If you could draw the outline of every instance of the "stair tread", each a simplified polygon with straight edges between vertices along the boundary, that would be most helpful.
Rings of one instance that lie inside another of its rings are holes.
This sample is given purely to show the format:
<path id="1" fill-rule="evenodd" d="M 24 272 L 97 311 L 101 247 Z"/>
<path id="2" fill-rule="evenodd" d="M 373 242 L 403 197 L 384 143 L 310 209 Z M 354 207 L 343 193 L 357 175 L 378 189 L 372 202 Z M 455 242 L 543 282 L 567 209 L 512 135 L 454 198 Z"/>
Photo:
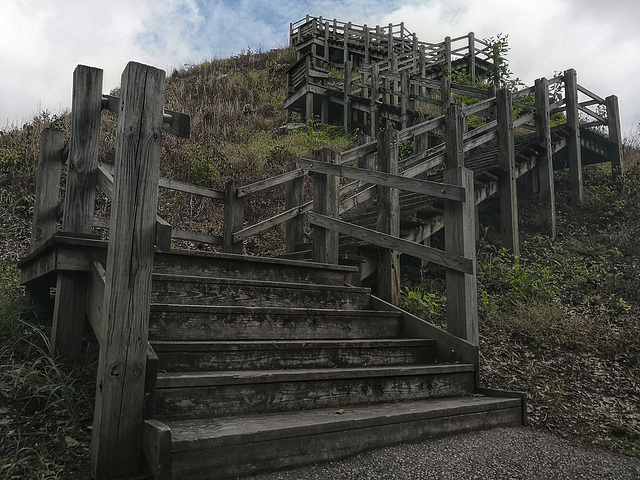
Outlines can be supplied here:
<path id="1" fill-rule="evenodd" d="M 363 287 L 354 287 L 345 285 L 308 284 L 306 283 L 282 282 L 267 280 L 260 280 L 236 278 L 190 275 L 155 273 L 153 275 L 153 281 L 172 281 L 190 283 L 218 283 L 228 285 L 241 286 L 245 285 L 252 286 L 261 286 L 275 288 L 295 288 L 301 290 L 316 290 L 345 291 L 355 293 L 370 293 L 370 289 Z"/>
<path id="2" fill-rule="evenodd" d="M 164 352 L 183 351 L 187 352 L 217 350 L 237 350 L 272 349 L 276 350 L 287 348 L 344 348 L 349 347 L 353 348 L 374 347 L 433 346 L 436 342 L 431 339 L 411 339 L 401 338 L 399 339 L 355 339 L 333 340 L 328 339 L 312 340 L 261 340 L 249 341 L 245 340 L 205 341 L 201 340 L 193 341 L 167 341 L 151 340 L 150 342 L 156 352 Z"/>
<path id="3" fill-rule="evenodd" d="M 207 448 L 231 442 L 235 444 L 249 443 L 258 440 L 265 440 L 367 427 L 373 425 L 400 423 L 409 420 L 443 417 L 483 411 L 496 410 L 521 406 L 521 400 L 517 398 L 475 396 L 442 398 L 405 402 L 355 405 L 340 409 L 342 413 L 338 414 L 336 408 L 329 408 L 271 413 L 256 415 L 213 418 L 163 422 L 170 428 L 174 452 Z"/>
<path id="4" fill-rule="evenodd" d="M 402 316 L 400 312 L 369 310 L 357 310 L 322 308 L 289 307 L 230 305 L 211 305 L 189 304 L 159 303 L 153 303 L 151 306 L 151 311 L 200 313 L 234 313 L 238 312 L 259 313 L 266 313 L 284 315 L 288 314 L 293 315 L 315 315 L 346 316 L 350 317 L 357 316 L 391 318 L 397 318 Z"/>
<path id="5" fill-rule="evenodd" d="M 475 368 L 473 364 L 435 364 L 423 365 L 335 368 L 297 369 L 269 370 L 247 370 L 191 372 L 158 373 L 157 382 L 157 388 L 198 387 L 217 385 L 232 385 L 285 382 L 363 378 L 418 375 L 426 375 L 473 372 Z"/>

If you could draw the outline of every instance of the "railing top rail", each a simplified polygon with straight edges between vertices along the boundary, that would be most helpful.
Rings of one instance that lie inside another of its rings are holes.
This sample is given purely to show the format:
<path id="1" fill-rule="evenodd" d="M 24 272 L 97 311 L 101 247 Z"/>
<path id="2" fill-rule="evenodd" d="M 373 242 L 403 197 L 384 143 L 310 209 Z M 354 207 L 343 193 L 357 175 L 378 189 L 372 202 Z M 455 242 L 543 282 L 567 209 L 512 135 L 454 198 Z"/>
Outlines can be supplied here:
<path id="1" fill-rule="evenodd" d="M 595 100 L 599 103 L 603 105 L 607 104 L 606 103 L 605 99 L 604 99 L 586 88 L 579 84 L 578 83 L 577 87 L 579 91 Z"/>

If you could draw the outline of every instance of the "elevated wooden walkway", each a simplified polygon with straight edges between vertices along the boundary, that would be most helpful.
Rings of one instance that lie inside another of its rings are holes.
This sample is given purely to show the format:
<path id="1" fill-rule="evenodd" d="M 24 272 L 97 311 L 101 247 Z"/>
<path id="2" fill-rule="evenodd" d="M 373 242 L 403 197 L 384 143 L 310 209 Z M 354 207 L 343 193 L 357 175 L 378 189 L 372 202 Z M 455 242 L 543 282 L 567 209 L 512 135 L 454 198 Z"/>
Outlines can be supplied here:
<path id="1" fill-rule="evenodd" d="M 554 168 L 568 168 L 573 201 L 580 202 L 582 164 L 610 161 L 616 178 L 623 174 L 617 100 L 613 96 L 603 99 L 578 84 L 574 70 L 514 93 L 501 88 L 494 93 L 417 76 L 389 73 L 387 86 L 366 80 L 384 77 L 365 63 L 397 51 L 427 58 L 428 48 L 401 28 L 375 29 L 309 19 L 292 27 L 292 45 L 299 47 L 306 67 L 319 56 L 335 56 L 340 44 L 356 66 L 344 68 L 345 77 L 360 68 L 360 91 L 380 89 L 378 95 L 362 94 L 359 101 L 370 99 L 370 115 L 390 123 L 358 147 L 342 153 L 324 149 L 291 165 L 287 172 L 246 186 L 233 179 L 221 191 L 158 177 L 162 131 L 189 136 L 189 117 L 164 109 L 164 71 L 131 62 L 122 75 L 122 98 L 102 95 L 102 70 L 80 66 L 75 70 L 71 140 L 65 145 L 63 132 L 48 129 L 42 132 L 31 253 L 20 262 L 21 279 L 34 299 L 46 299 L 55 285 L 51 353 L 81 359 L 84 320 L 88 321 L 100 347 L 91 455 L 95 478 L 123 478 L 146 470 L 153 479 L 233 478 L 248 473 L 338 458 L 384 445 L 474 429 L 526 423 L 526 399 L 518 393 L 490 391 L 480 386 L 475 246 L 476 204 L 498 193 L 504 244 L 518 254 L 517 180 L 527 174 L 542 200 L 544 231 L 555 234 Z M 398 308 L 401 253 L 435 263 L 446 269 L 447 332 Z M 177 230 L 157 215 L 158 187 L 216 199 L 224 204 L 223 236 Z M 285 223 L 287 254 L 309 259 L 248 257 L 242 253 L 245 239 Z M 284 210 L 252 226 L 245 221 L 246 197 L 285 185 Z M 98 141 L 102 109 L 119 114 L 115 167 L 98 163 Z M 222 252 L 185 251 L 172 247 L 177 239 L 216 245 Z M 110 218 L 94 217 L 96 187 L 111 200 Z M 445 228 L 445 249 L 427 246 L 430 235 Z M 420 116 L 419 102 L 439 107 L 430 120 Z M 59 202 L 62 163 L 68 164 L 64 200 Z M 453 102 L 455 94 L 478 97 L 468 106 Z M 362 286 L 361 281 L 375 272 L 377 291 Z M 550 94 L 549 84 L 562 88 L 562 101 Z M 93 228 L 108 229 L 108 242 L 95 235 Z M 552 116 L 561 112 L 564 123 L 552 127 Z M 322 90 L 312 95 L 325 95 L 330 87 L 328 76 Z M 305 222 L 313 227 L 311 238 L 305 237 Z M 355 265 L 338 265 L 349 254 Z M 313 200 L 304 197 L 305 189 L 313 191 Z M 355 105 L 357 95 L 342 97 Z M 400 146 L 410 153 L 400 159 Z"/>

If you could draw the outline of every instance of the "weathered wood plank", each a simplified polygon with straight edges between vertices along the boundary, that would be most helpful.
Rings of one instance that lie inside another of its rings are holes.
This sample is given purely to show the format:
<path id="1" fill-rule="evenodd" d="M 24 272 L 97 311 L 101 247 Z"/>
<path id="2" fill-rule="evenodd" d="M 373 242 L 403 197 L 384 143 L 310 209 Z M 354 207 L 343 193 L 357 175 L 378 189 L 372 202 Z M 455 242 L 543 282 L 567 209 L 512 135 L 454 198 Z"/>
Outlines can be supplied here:
<path id="1" fill-rule="evenodd" d="M 40 139 L 40 146 L 36 176 L 36 186 L 30 250 L 32 253 L 56 232 L 56 225 L 62 162 L 62 153 L 64 146 L 64 131 L 47 128 L 42 131 Z"/>
<path id="2" fill-rule="evenodd" d="M 330 217 L 336 218 L 338 214 L 339 178 L 333 174 L 332 168 L 344 168 L 336 165 L 339 161 L 339 154 L 335 151 L 325 148 L 315 152 L 313 165 L 319 169 L 314 176 L 314 192 L 313 211 Z M 331 264 L 337 264 L 339 251 L 338 232 L 320 225 L 313 228 L 313 261 Z M 300 160 L 301 167 L 305 168 L 304 160 Z"/>
<path id="3" fill-rule="evenodd" d="M 473 198 L 466 202 L 445 201 L 445 242 L 446 250 L 449 254 L 461 256 L 471 265 L 471 271 L 464 272 L 448 269 L 446 273 L 447 315 L 447 329 L 452 335 L 466 340 L 473 345 L 478 345 L 478 326 L 477 293 L 475 246 L 475 203 Z M 444 177 L 448 182 L 460 184 L 470 192 L 474 190 L 474 176 L 472 171 L 460 166 L 445 170 Z"/>
<path id="4" fill-rule="evenodd" d="M 393 304 L 398 304 L 400 291 L 400 269 L 399 252 L 392 249 L 387 248 L 380 251 L 377 267 L 378 296 Z M 376 230 L 391 237 L 400 237 L 400 206 L 399 189 L 377 184 L 377 217 Z M 383 174 L 388 174 L 398 178 L 398 171 L 399 149 L 398 132 L 393 129 L 388 129 L 378 134 L 378 171 Z"/>
<path id="5" fill-rule="evenodd" d="M 580 123 L 578 112 L 578 99 L 577 76 L 575 69 L 568 69 L 564 75 L 567 126 L 571 129 L 567 139 L 566 147 L 569 160 L 569 173 L 570 193 L 571 203 L 577 206 L 581 204 L 583 199 L 582 160 L 581 154 Z"/>
<path id="6" fill-rule="evenodd" d="M 89 281 L 89 286 L 87 294 L 86 307 L 86 314 L 91 325 L 95 336 L 99 344 L 103 344 L 105 335 L 104 310 L 104 298 L 106 278 L 106 273 L 104 268 L 100 262 L 93 261 Z"/>
<path id="7" fill-rule="evenodd" d="M 517 174 L 515 170 L 515 155 L 513 121 L 513 113 L 510 95 L 507 89 L 500 89 L 497 93 L 497 111 L 498 165 L 501 170 L 499 181 L 500 213 L 503 244 L 507 250 L 517 258 L 520 254 L 519 245 L 517 194 Z"/>
<path id="8" fill-rule="evenodd" d="M 182 138 L 190 138 L 190 116 L 186 114 L 165 109 L 163 111 L 163 130 Z M 120 98 L 112 95 L 102 95 L 102 108 L 116 114 L 120 113 Z"/>
<path id="9" fill-rule="evenodd" d="M 165 73 L 161 70 L 131 61 L 124 70 L 121 81 L 122 93 L 118 123 L 113 204 L 107 262 L 104 311 L 105 335 L 100 351 L 92 447 L 92 470 L 98 479 L 123 476 L 138 470 L 140 460 L 147 351 L 148 322 L 152 278 L 159 165 L 161 150 Z"/>
<path id="10" fill-rule="evenodd" d="M 249 237 L 274 227 L 288 220 L 297 218 L 303 214 L 305 209 L 301 206 L 296 206 L 251 226 L 243 229 L 237 232 L 233 233 L 233 239 L 234 243 L 240 242 Z"/>
<path id="11" fill-rule="evenodd" d="M 622 152 L 622 136 L 620 122 L 620 115 L 617 95 L 612 95 L 605 99 L 607 115 L 607 123 L 609 131 L 609 137 L 613 145 L 609 152 L 609 156 L 612 167 L 612 175 L 614 181 L 621 181 L 624 176 L 624 162 Z"/>
<path id="12" fill-rule="evenodd" d="M 427 247 L 413 242 L 394 237 L 369 229 L 331 218 L 313 212 L 309 212 L 309 219 L 310 223 L 334 229 L 368 243 L 391 249 L 449 268 L 459 271 L 469 273 L 473 272 L 473 266 L 471 260 L 431 247 Z"/>
<path id="13" fill-rule="evenodd" d="M 193 194 L 209 198 L 221 200 L 225 200 L 225 195 L 223 191 L 191 184 L 163 177 L 159 177 L 159 186 L 161 187 L 178 191 L 185 193 Z"/>
<path id="14" fill-rule="evenodd" d="M 465 199 L 465 193 L 463 189 L 457 186 L 444 184 L 439 182 L 409 178 L 402 175 L 393 175 L 378 171 L 373 171 L 340 165 L 330 164 L 304 159 L 300 159 L 300 166 L 310 171 L 347 178 L 373 184 L 381 185 L 385 187 L 392 188 L 430 195 L 439 198 L 461 201 Z"/>
<path id="15" fill-rule="evenodd" d="M 172 230 L 172 237 L 173 239 L 189 241 L 196 242 L 206 243 L 214 245 L 223 245 L 223 237 L 214 235 L 204 234 L 198 232 L 194 232 L 175 229 L 177 230 Z"/>
<path id="16" fill-rule="evenodd" d="M 295 252 L 297 245 L 304 243 L 304 218 L 300 216 L 296 216 L 285 221 L 285 253 L 291 253 Z M 285 209 L 289 210 L 296 207 L 302 208 L 304 201 L 304 176 L 298 176 L 286 183 L 285 192 Z M 297 163 L 292 163 L 287 166 L 288 171 L 302 171 Z"/>
<path id="17" fill-rule="evenodd" d="M 96 190 L 99 142 L 102 102 L 102 70 L 79 65 L 74 69 L 71 128 L 64 213 L 62 221 L 62 231 L 85 234 L 92 233 Z M 58 275 L 51 342 L 51 351 L 78 359 L 82 346 L 82 328 L 84 321 L 87 283 L 85 277 L 66 272 Z"/>
<path id="18" fill-rule="evenodd" d="M 554 177 L 552 156 L 550 119 L 549 96 L 548 82 L 545 77 L 535 80 L 535 115 L 536 137 L 542 151 L 538 158 L 539 193 L 543 204 L 540 212 L 543 229 L 548 232 L 550 238 L 555 238 L 556 234 L 556 218 Z"/>
<path id="19" fill-rule="evenodd" d="M 171 452 L 172 448 L 171 443 L 171 429 L 164 424 L 156 420 L 148 419 L 143 423 L 143 443 L 142 447 L 148 464 L 153 476 L 154 480 L 171 480 Z"/>
<path id="20" fill-rule="evenodd" d="M 277 186 L 295 179 L 304 176 L 304 171 L 300 169 L 294 169 L 279 175 L 247 185 L 239 187 L 238 192 L 238 197 L 244 197 L 244 196 Z"/>
<path id="21" fill-rule="evenodd" d="M 233 234 L 241 230 L 244 226 L 244 212 L 245 208 L 244 199 L 238 196 L 238 191 L 240 187 L 240 182 L 236 180 L 229 180 L 225 185 L 224 225 L 223 232 L 223 251 L 227 253 L 232 253 L 241 254 L 243 251 L 243 242 L 238 242 L 234 241 Z"/>

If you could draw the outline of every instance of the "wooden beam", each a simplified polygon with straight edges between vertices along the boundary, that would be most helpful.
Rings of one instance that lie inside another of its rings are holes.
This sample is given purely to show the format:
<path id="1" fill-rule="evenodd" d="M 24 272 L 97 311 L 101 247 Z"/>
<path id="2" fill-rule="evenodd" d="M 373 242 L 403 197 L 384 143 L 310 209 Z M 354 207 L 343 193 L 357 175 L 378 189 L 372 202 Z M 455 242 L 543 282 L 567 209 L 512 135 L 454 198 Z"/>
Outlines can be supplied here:
<path id="1" fill-rule="evenodd" d="M 314 181 L 314 190 L 313 211 L 325 216 L 337 218 L 338 214 L 338 205 L 339 179 L 336 175 L 321 173 L 315 173 L 313 177 Z M 339 248 L 338 239 L 338 232 L 322 226 L 318 225 L 313 230 L 313 246 L 312 255 L 313 261 L 330 264 L 338 264 L 338 253 Z M 336 151 L 326 148 L 314 152 L 314 164 L 318 165 L 325 164 L 334 164 L 339 163 L 339 155 Z"/>
<path id="2" fill-rule="evenodd" d="M 159 167 L 161 151 L 165 71 L 130 61 L 122 75 L 122 99 L 118 122 L 113 204 L 107 260 L 104 306 L 105 336 L 100 349 L 91 456 L 94 476 L 99 479 L 122 477 L 136 472 L 140 466 L 142 427 L 147 355 L 148 327 L 153 265 Z"/>
<path id="3" fill-rule="evenodd" d="M 86 313 L 93 330 L 94 334 L 100 345 L 104 343 L 105 332 L 104 313 L 104 298 L 106 278 L 106 273 L 104 268 L 100 262 L 94 261 L 92 264 L 89 280 L 89 285 L 86 302 Z"/>
<path id="4" fill-rule="evenodd" d="M 58 202 L 59 198 L 62 161 L 62 154 L 64 146 L 64 131 L 47 128 L 42 131 L 40 139 L 40 146 L 36 176 L 36 187 L 30 251 L 32 252 L 49 239 L 56 231 Z"/>
<path id="5" fill-rule="evenodd" d="M 79 65 L 75 70 L 73 76 L 73 90 L 71 124 L 71 135 L 69 143 L 69 155 L 67 167 L 67 181 L 62 231 L 83 234 L 91 234 L 93 228 L 100 128 L 102 104 L 102 90 L 103 70 Z M 67 272 L 58 275 L 51 341 L 51 351 L 75 359 L 79 359 L 82 348 L 82 333 L 85 316 L 85 307 L 87 283 L 84 275 L 74 275 Z"/>
<path id="6" fill-rule="evenodd" d="M 609 137 L 613 145 L 609 152 L 609 157 L 611 162 L 613 181 L 621 181 L 624 176 L 624 165 L 622 151 L 622 136 L 620 122 L 620 115 L 617 95 L 613 95 L 606 98 L 605 101 L 607 116 L 607 122 L 609 133 Z"/>
<path id="7" fill-rule="evenodd" d="M 285 253 L 291 253 L 295 252 L 297 245 L 304 243 L 304 219 L 301 215 L 290 219 L 285 222 Z M 304 176 L 297 176 L 287 182 L 285 189 L 285 206 L 286 210 L 301 206 L 304 202 Z M 297 163 L 290 163 L 287 167 L 288 172 L 303 172 Z"/>
<path id="8" fill-rule="evenodd" d="M 238 192 L 240 188 L 240 182 L 236 180 L 229 180 L 225 185 L 224 225 L 223 228 L 223 252 L 230 253 L 243 254 L 243 241 L 236 242 L 233 235 L 244 228 L 244 219 L 245 209 L 244 198 L 238 196 Z"/>
<path id="9" fill-rule="evenodd" d="M 386 187 L 409 191 L 433 196 L 437 198 L 448 199 L 460 201 L 464 201 L 466 193 L 463 189 L 456 185 L 450 185 L 443 183 L 432 181 L 409 178 L 402 175 L 394 175 L 385 173 L 381 171 L 373 171 L 340 165 L 336 165 L 313 161 L 306 159 L 300 159 L 299 163 L 301 167 L 310 171 L 324 174 L 328 174 L 379 185 Z M 380 149 L 377 154 L 380 156 Z"/>
<path id="10" fill-rule="evenodd" d="M 377 269 L 377 283 L 378 295 L 383 299 L 393 304 L 398 304 L 400 292 L 400 271 L 399 252 L 393 249 L 387 248 L 380 251 Z M 395 238 L 400 237 L 400 213 L 399 190 L 377 182 L 371 183 L 378 183 L 377 212 L 378 216 L 376 230 Z M 399 151 L 398 132 L 393 129 L 388 129 L 378 134 L 378 171 L 383 174 L 388 174 L 398 178 L 398 171 Z"/>
<path id="11" fill-rule="evenodd" d="M 546 78 L 540 78 L 535 81 L 535 119 L 536 135 L 537 141 L 541 148 L 541 152 L 538 157 L 537 168 L 539 182 L 539 192 L 542 202 L 542 207 L 540 213 L 543 230 L 548 233 L 551 238 L 555 238 L 556 234 L 556 220 L 554 174 L 552 156 L 550 119 L 548 82 Z"/>
<path id="12" fill-rule="evenodd" d="M 517 258 L 520 254 L 519 245 L 517 194 L 517 173 L 515 169 L 515 154 L 513 120 L 513 113 L 510 94 L 508 90 L 503 88 L 497 91 L 497 109 L 498 165 L 501 171 L 499 178 L 500 212 L 502 237 L 505 248 Z"/>
<path id="13" fill-rule="evenodd" d="M 309 212 L 309 220 L 311 224 L 336 231 L 351 236 L 369 244 L 376 245 L 382 248 L 390 249 L 452 269 L 462 272 L 473 273 L 473 262 L 459 255 L 452 254 L 448 252 L 431 247 L 425 246 L 418 243 L 378 232 L 377 231 L 356 225 L 313 212 Z"/>
<path id="14" fill-rule="evenodd" d="M 582 164 L 581 151 L 580 127 L 578 111 L 578 99 L 577 76 L 575 69 L 568 69 L 564 75 L 567 124 L 570 131 L 567 141 L 566 147 L 569 160 L 569 172 L 570 194 L 571 203 L 575 205 L 581 205 L 583 198 Z"/>

